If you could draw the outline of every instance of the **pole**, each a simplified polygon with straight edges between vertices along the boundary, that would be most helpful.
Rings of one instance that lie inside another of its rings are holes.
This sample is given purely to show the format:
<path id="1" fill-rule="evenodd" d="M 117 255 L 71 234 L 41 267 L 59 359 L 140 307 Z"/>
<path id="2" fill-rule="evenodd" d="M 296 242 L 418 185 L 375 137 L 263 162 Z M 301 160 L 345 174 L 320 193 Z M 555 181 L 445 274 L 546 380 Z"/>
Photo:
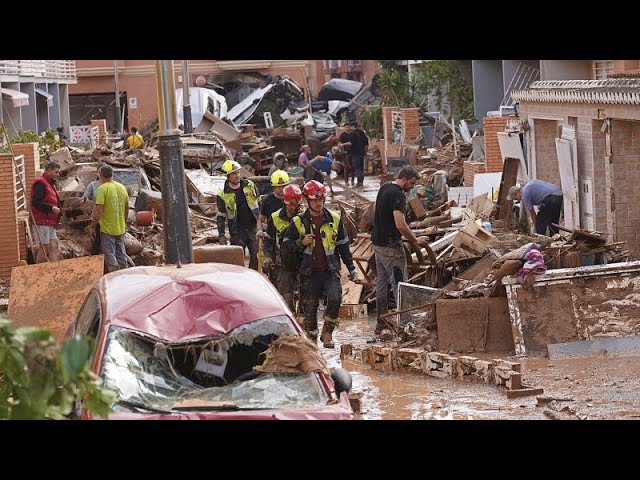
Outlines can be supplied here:
<path id="1" fill-rule="evenodd" d="M 158 107 L 159 128 L 158 135 L 158 147 L 161 169 L 161 185 L 162 189 L 164 254 L 166 263 L 193 263 L 193 252 L 186 187 L 180 132 L 177 128 L 174 73 L 172 60 L 155 60 L 155 67 Z"/>
<path id="2" fill-rule="evenodd" d="M 117 60 L 114 60 L 114 70 L 115 92 L 116 123 L 116 127 L 119 133 L 122 133 L 121 112 L 120 97 L 119 82 L 119 78 Z"/>
<path id="3" fill-rule="evenodd" d="M 183 78 L 183 108 L 184 128 L 184 132 L 188 134 L 192 133 L 193 129 L 191 111 L 190 100 L 189 85 L 190 87 L 189 75 L 188 60 L 183 60 L 182 66 Z"/>

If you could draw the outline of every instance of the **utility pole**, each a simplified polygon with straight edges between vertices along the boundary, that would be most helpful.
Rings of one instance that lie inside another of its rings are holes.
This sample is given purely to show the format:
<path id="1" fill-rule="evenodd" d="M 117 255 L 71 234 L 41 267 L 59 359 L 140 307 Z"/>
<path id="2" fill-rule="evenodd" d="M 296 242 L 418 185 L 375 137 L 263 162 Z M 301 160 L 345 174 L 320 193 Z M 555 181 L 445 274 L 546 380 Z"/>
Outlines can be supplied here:
<path id="1" fill-rule="evenodd" d="M 190 87 L 189 75 L 188 60 L 183 60 L 182 67 L 183 79 L 182 83 L 183 87 L 183 108 L 184 128 L 184 132 L 188 134 L 193 132 L 192 118 L 191 113 L 190 100 L 189 85 Z"/>
<path id="2" fill-rule="evenodd" d="M 193 263 L 193 254 L 189 211 L 188 207 L 181 138 L 177 125 L 173 60 L 155 60 L 155 67 L 158 107 L 159 128 L 158 135 L 158 148 L 160 160 L 162 193 L 164 253 L 166 263 Z"/>
<path id="3" fill-rule="evenodd" d="M 114 60 L 114 69 L 115 91 L 116 127 L 119 133 L 122 133 L 121 114 L 120 96 L 119 85 L 119 78 L 117 60 Z"/>

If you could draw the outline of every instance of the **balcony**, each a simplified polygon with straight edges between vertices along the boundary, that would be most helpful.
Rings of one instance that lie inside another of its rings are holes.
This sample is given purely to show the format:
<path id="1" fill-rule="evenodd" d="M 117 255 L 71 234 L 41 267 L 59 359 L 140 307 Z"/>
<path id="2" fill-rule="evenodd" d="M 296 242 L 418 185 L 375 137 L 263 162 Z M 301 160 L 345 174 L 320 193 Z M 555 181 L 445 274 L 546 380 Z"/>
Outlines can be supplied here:
<path id="1" fill-rule="evenodd" d="M 0 75 L 12 76 L 29 77 L 37 79 L 58 80 L 76 80 L 76 72 L 75 61 L 71 60 L 0 60 Z"/>

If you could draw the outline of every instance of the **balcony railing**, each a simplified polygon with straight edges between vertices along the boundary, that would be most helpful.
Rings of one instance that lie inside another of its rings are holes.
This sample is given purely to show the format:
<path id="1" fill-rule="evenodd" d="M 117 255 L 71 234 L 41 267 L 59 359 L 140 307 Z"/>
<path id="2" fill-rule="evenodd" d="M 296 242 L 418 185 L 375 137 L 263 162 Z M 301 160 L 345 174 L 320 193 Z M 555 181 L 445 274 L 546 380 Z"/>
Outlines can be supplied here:
<path id="1" fill-rule="evenodd" d="M 0 60 L 0 75 L 16 75 L 25 77 L 29 77 L 53 79 L 68 79 L 72 80 L 76 79 L 76 70 L 75 61 L 71 60 Z"/>

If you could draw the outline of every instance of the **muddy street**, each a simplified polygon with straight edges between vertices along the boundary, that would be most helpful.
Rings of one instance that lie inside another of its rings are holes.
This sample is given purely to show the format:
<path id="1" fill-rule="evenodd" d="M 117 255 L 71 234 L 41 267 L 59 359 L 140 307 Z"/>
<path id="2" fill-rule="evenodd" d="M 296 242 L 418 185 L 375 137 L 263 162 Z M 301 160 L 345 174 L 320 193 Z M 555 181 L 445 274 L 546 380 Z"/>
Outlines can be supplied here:
<path id="1" fill-rule="evenodd" d="M 336 349 L 321 349 L 331 366 L 341 366 L 350 371 L 353 377 L 353 392 L 363 392 L 361 413 L 354 415 L 357 420 L 462 420 L 493 419 L 498 420 L 541 419 L 640 419 L 640 413 L 640 357 L 608 358 L 604 357 L 554 360 L 538 355 L 522 358 L 505 355 L 486 355 L 474 353 L 476 357 L 487 359 L 499 358 L 521 363 L 523 378 L 527 383 L 544 388 L 544 394 L 512 399 L 507 399 L 504 389 L 491 385 L 461 380 L 441 379 L 416 374 L 395 372 L 389 373 L 377 371 L 360 362 L 348 360 L 342 363 L 339 357 L 340 345 L 346 343 L 363 346 L 371 337 L 375 324 L 375 316 L 364 319 L 344 320 L 334 334 Z"/>

